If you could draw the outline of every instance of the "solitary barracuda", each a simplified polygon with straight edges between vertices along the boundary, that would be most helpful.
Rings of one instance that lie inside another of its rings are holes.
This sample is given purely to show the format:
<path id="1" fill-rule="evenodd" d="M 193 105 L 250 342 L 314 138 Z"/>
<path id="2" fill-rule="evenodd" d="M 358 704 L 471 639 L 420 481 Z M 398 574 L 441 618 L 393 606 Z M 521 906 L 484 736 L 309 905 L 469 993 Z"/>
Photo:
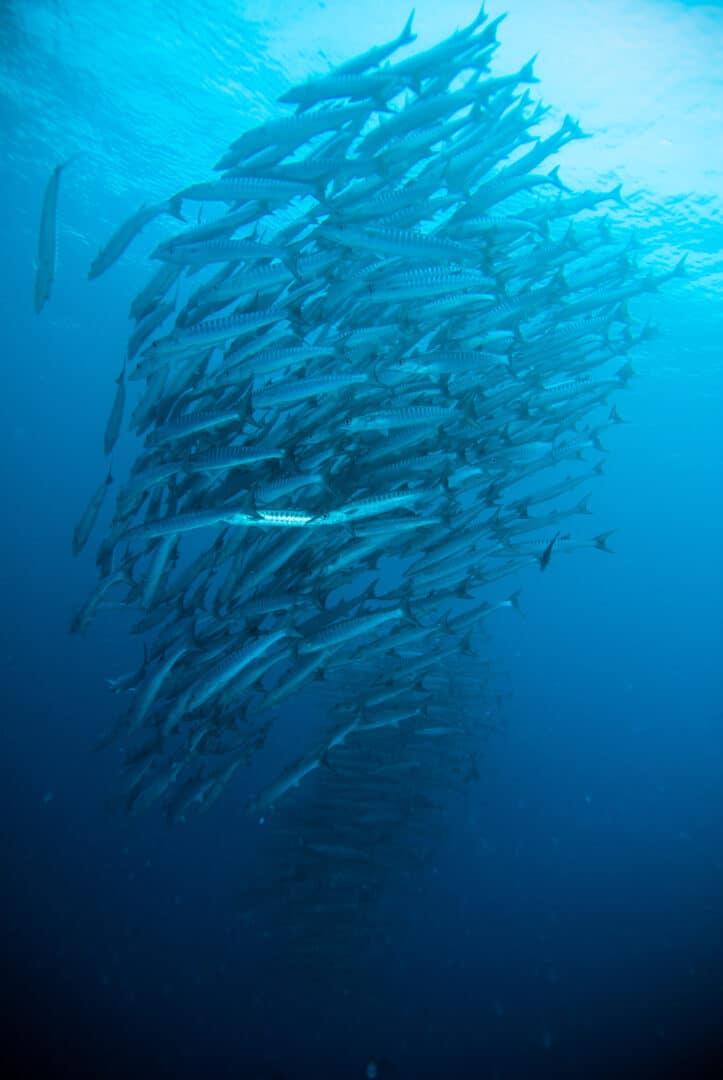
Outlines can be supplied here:
<path id="1" fill-rule="evenodd" d="M 55 274 L 56 252 L 57 203 L 60 175 L 72 159 L 55 166 L 47 183 L 44 195 L 38 238 L 34 299 L 34 305 L 36 313 L 40 312 L 49 298 Z"/>

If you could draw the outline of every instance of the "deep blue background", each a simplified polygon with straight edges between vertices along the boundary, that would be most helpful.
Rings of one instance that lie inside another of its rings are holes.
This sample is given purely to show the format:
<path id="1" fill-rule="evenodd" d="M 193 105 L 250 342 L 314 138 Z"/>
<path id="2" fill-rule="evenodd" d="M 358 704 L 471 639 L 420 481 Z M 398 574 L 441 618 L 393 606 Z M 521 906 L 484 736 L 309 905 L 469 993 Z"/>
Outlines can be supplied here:
<path id="1" fill-rule="evenodd" d="M 86 639 L 68 636 L 69 615 L 93 584 L 92 552 L 73 562 L 69 539 L 78 513 L 103 474 L 102 432 L 128 330 L 127 305 L 147 275 L 146 254 L 163 225 L 99 282 L 85 281 L 89 260 L 114 226 L 140 203 L 203 176 L 224 145 L 263 111 L 289 78 L 323 65 L 304 38 L 304 3 L 265 13 L 262 3 L 214 13 L 189 4 L 177 21 L 164 4 L 116 21 L 110 5 L 69 4 L 11 3 L 2 7 L 4 167 L 0 179 L 3 230 L 0 424 L 5 443 L 2 467 L 0 682 L 5 1052 L 24 1059 L 28 1074 L 218 1076 L 262 1075 L 364 1077 L 367 1061 L 378 1061 L 380 1077 L 698 1075 L 714 1065 L 723 990 L 723 788 L 722 563 L 721 191 L 719 158 L 713 145 L 699 174 L 688 144 L 689 185 L 671 194 L 678 177 L 660 171 L 661 190 L 645 188 L 630 213 L 644 240 L 671 251 L 691 250 L 692 275 L 634 310 L 655 317 L 663 331 L 635 361 L 641 375 L 618 405 L 631 424 L 611 432 L 607 476 L 594 486 L 590 534 L 616 526 L 614 558 L 587 550 L 522 575 L 524 620 L 504 611 L 489 624 L 488 650 L 505 696 L 506 729 L 488 745 L 479 786 L 448 801 L 447 838 L 413 890 L 390 886 L 378 910 L 376 946 L 345 974 L 313 975 L 268 943 L 274 926 L 241 920 L 234 897 L 255 870 L 264 835 L 244 817 L 245 778 L 203 818 L 171 831 L 153 812 L 131 820 L 106 808 L 117 777 L 118 750 L 96 755 L 90 747 L 117 707 L 103 680 L 136 664 L 139 648 L 122 617 L 102 613 Z M 38 319 L 32 312 L 32 259 L 42 190 L 52 165 L 78 148 L 85 155 L 69 170 L 61 190 L 58 276 L 50 304 Z M 606 21 L 645 38 L 695 13 L 693 5 L 605 5 Z M 630 99 L 628 117 L 668 106 L 681 128 L 720 91 L 701 74 L 688 99 Z M 372 27 L 352 52 L 391 35 L 407 14 L 397 3 L 380 26 L 378 6 L 368 5 Z M 437 29 L 430 6 L 419 6 L 418 24 L 426 45 L 469 16 L 467 4 Z M 601 132 L 601 183 L 608 183 L 618 112 Z M 328 5 L 339 57 L 348 55 L 344 4 Z M 511 70 L 515 60 L 515 10 L 509 18 L 510 60 L 501 48 L 498 70 Z M 135 451 L 127 436 L 112 463 L 121 476 Z M 233 97 L 227 81 L 233 71 L 254 97 Z M 577 22 L 569 33 L 589 36 L 593 25 Z M 584 168 L 596 170 L 592 139 Z"/>

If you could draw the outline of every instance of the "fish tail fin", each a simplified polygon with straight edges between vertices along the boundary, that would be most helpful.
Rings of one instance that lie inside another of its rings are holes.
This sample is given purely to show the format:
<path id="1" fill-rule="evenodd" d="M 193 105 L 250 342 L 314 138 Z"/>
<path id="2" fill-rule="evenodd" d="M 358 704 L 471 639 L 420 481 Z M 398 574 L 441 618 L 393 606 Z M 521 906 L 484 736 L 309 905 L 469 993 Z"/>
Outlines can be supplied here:
<path id="1" fill-rule="evenodd" d="M 484 3 L 482 3 L 479 12 L 473 21 L 467 29 L 467 34 L 472 35 L 476 29 L 478 29 L 487 19 L 487 15 L 485 11 Z M 496 23 L 499 20 L 495 20 Z"/>
<path id="2" fill-rule="evenodd" d="M 312 183 L 312 194 L 322 206 L 326 207 L 328 202 L 327 192 L 332 181 L 328 179 L 322 179 Z"/>
<path id="3" fill-rule="evenodd" d="M 536 83 L 540 81 L 534 74 L 533 68 L 536 60 L 539 54 L 537 52 L 530 60 L 525 63 L 518 73 L 517 77 L 519 82 L 530 83 Z"/>
<path id="4" fill-rule="evenodd" d="M 475 394 L 472 392 L 461 399 L 462 414 L 469 423 L 477 427 L 481 426 L 480 421 L 475 404 Z"/>
<path id="5" fill-rule="evenodd" d="M 167 213 L 183 223 L 187 223 L 182 213 L 183 195 L 180 193 L 173 196 L 166 202 L 165 207 Z"/>
<path id="6" fill-rule="evenodd" d="M 319 760 L 320 765 L 328 769 L 333 772 L 334 771 L 329 760 L 329 748 L 328 746 L 324 748 Z"/>
<path id="7" fill-rule="evenodd" d="M 569 114 L 566 114 L 562 127 L 563 131 L 570 135 L 571 139 L 581 139 L 591 137 L 588 133 L 584 132 L 580 127 L 579 123 L 572 118 Z"/>
<path id="8" fill-rule="evenodd" d="M 418 618 L 413 613 L 410 606 L 408 597 L 404 597 L 400 602 L 399 606 L 406 620 L 417 627 L 421 625 Z"/>
<path id="9" fill-rule="evenodd" d="M 334 487 L 331 481 L 332 463 L 330 462 L 325 465 L 319 472 L 321 476 L 321 485 L 324 491 L 331 496 L 338 497 L 340 493 Z"/>
<path id="10" fill-rule="evenodd" d="M 606 453 L 609 452 L 602 442 L 600 436 L 600 429 L 595 429 L 591 434 L 591 439 L 596 450 L 601 452 Z"/>
<path id="11" fill-rule="evenodd" d="M 563 238 L 564 245 L 578 251 L 582 250 L 582 247 L 573 222 L 570 223 Z M 549 231 L 549 224 L 548 226 L 548 233 Z"/>
<path id="12" fill-rule="evenodd" d="M 313 603 L 318 609 L 320 611 L 324 611 L 326 607 L 326 595 L 319 584 L 316 584 L 312 589 L 310 593 L 310 597 Z"/>
<path id="13" fill-rule="evenodd" d="M 239 407 L 239 415 L 242 420 L 253 420 L 253 378 L 251 378 L 242 392 Z"/>
<path id="14" fill-rule="evenodd" d="M 283 629 L 286 637 L 298 640 L 302 639 L 303 635 L 296 629 L 293 616 L 291 613 L 286 619 L 283 625 Z"/>
<path id="15" fill-rule="evenodd" d="M 404 45 L 413 43 L 416 40 L 417 36 L 412 29 L 413 20 L 415 15 L 415 9 L 413 8 L 404 27 L 397 38 L 397 47 Z"/>
<path id="16" fill-rule="evenodd" d="M 570 287 L 563 268 L 559 268 L 554 275 L 548 286 L 553 296 L 562 296 L 569 291 Z"/>
<path id="17" fill-rule="evenodd" d="M 608 544 L 608 539 L 617 530 L 610 530 L 600 534 L 593 538 L 595 547 L 600 550 L 611 554 L 615 554 L 615 552 Z"/>
<path id="18" fill-rule="evenodd" d="M 449 371 L 440 373 L 438 386 L 441 394 L 444 398 L 449 400 L 451 396 L 449 383 L 451 378 Z"/>
<path id="19" fill-rule="evenodd" d="M 672 271 L 670 271 L 667 277 L 686 277 L 686 262 L 688 255 L 687 251 L 677 262 Z"/>
<path id="20" fill-rule="evenodd" d="M 288 248 L 281 257 L 282 263 L 291 274 L 296 282 L 303 280 L 298 267 L 298 253 Z"/>
<path id="21" fill-rule="evenodd" d="M 372 580 L 370 584 L 364 592 L 362 596 L 362 603 L 363 603 L 369 600 L 378 599 L 376 592 L 376 588 L 379 582 L 379 578 L 377 577 Z"/>
<path id="22" fill-rule="evenodd" d="M 557 165 L 547 173 L 547 179 L 557 187 L 560 191 L 570 191 L 570 188 L 560 179 L 559 172 L 559 165 Z"/>
<path id="23" fill-rule="evenodd" d="M 624 207 L 629 205 L 622 195 L 622 183 L 618 183 L 610 192 L 609 195 L 619 206 Z"/>
<path id="24" fill-rule="evenodd" d="M 627 361 L 616 373 L 616 377 L 620 379 L 623 385 L 627 385 L 631 378 L 635 377 L 637 373 L 634 368 L 631 361 Z"/>
<path id="25" fill-rule="evenodd" d="M 508 602 L 513 609 L 521 616 L 524 617 L 524 612 L 521 607 L 519 598 L 522 590 L 518 589 L 508 597 Z"/>

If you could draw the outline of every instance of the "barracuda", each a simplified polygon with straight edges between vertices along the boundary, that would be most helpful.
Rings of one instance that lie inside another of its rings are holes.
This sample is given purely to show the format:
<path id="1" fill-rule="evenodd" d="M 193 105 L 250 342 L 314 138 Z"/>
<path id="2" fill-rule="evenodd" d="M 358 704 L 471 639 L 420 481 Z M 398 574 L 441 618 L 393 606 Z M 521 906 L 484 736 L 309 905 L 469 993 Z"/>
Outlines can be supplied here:
<path id="1" fill-rule="evenodd" d="M 212 472 L 257 464 L 268 461 L 282 461 L 286 456 L 286 450 L 260 446 L 226 446 L 215 448 L 209 451 L 192 455 L 185 459 L 182 467 L 188 472 Z"/>
<path id="2" fill-rule="evenodd" d="M 322 230 L 324 236 L 344 246 L 359 250 L 366 250 L 376 253 L 446 262 L 478 261 L 480 256 L 477 251 L 464 244 L 415 231 L 389 228 L 379 228 L 362 230 L 351 226 L 335 226 L 324 224 Z"/>
<path id="3" fill-rule="evenodd" d="M 603 421 L 598 408 L 632 380 L 631 354 L 655 332 L 634 313 L 638 294 L 660 288 L 684 266 L 653 274 L 637 268 L 638 250 L 594 208 L 619 200 L 619 190 L 571 193 L 551 157 L 584 135 L 569 117 L 542 138 L 548 110 L 530 100 L 531 62 L 510 73 L 490 70 L 499 22 L 480 14 L 433 48 L 399 60 L 387 58 L 413 38 L 410 21 L 399 36 L 287 91 L 296 116 L 272 112 L 265 123 L 242 133 L 222 157 L 218 179 L 179 180 L 165 212 L 198 207 L 199 219 L 168 231 L 152 255 L 160 267 L 132 303 L 134 370 L 121 371 L 103 443 L 109 453 L 120 436 L 126 379 L 143 380 L 132 405 L 131 432 L 145 440 L 116 498 L 114 518 L 95 558 L 101 580 L 72 625 L 83 632 L 99 610 L 135 609 L 129 625 L 146 645 L 141 671 L 112 688 L 132 702 L 118 728 L 129 737 L 124 803 L 134 814 L 160 802 L 172 823 L 206 811 L 263 747 L 273 723 L 284 724 L 273 754 L 301 754 L 248 804 L 256 815 L 288 798 L 257 855 L 282 864 L 274 900 L 312 952 L 340 927 L 312 919 L 339 903 L 324 890 L 337 877 L 356 926 L 363 923 L 368 875 L 376 891 L 386 870 L 427 835 L 439 792 L 480 779 L 479 753 L 502 717 L 482 632 L 491 613 L 517 607 L 517 581 L 503 601 L 492 601 L 491 584 L 528 566 L 564 571 L 561 555 L 582 547 L 609 551 L 608 533 L 574 539 L 566 519 L 589 508 L 550 502 L 602 470 L 584 465 L 584 455 L 604 456 L 603 433 L 622 420 L 614 407 Z M 106 492 L 95 494 L 76 539 L 86 539 Z"/>
<path id="4" fill-rule="evenodd" d="M 147 206 L 143 205 L 138 211 L 122 224 L 98 253 L 92 263 L 88 273 L 88 278 L 92 280 L 102 275 L 122 256 L 135 238 L 150 222 L 162 215 L 170 215 L 182 221 L 184 220 L 178 209 L 173 205 L 172 201 L 166 201 L 155 205 Z"/>
<path id="5" fill-rule="evenodd" d="M 51 174 L 45 189 L 38 236 L 38 243 L 35 270 L 34 307 L 38 315 L 49 299 L 55 275 L 57 215 L 57 205 L 60 177 L 68 162 L 57 164 Z"/>
<path id="6" fill-rule="evenodd" d="M 304 183 L 270 177 L 246 176 L 230 176 L 222 179 L 193 185 L 180 191 L 174 198 L 173 202 L 186 200 L 195 201 L 220 201 L 224 202 L 259 201 L 283 204 L 297 197 L 313 194 L 314 190 L 313 186 Z"/>
<path id="7" fill-rule="evenodd" d="M 188 706 L 189 712 L 199 708 L 248 666 L 288 635 L 287 629 L 280 629 L 269 634 L 260 636 L 240 649 L 232 653 L 218 664 L 192 688 Z"/>
<path id="8" fill-rule="evenodd" d="M 343 621 L 330 627 L 311 638 L 302 640 L 298 646 L 298 653 L 302 655 L 324 650 L 343 644 L 359 636 L 370 633 L 388 621 L 406 618 L 405 612 L 400 606 L 373 614 Z"/>

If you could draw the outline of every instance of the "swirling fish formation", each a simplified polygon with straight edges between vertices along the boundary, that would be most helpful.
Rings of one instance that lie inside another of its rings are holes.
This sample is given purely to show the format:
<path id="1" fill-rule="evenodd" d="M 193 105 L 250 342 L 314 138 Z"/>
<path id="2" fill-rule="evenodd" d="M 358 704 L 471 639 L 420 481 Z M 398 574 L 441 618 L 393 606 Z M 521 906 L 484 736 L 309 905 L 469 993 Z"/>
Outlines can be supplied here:
<path id="1" fill-rule="evenodd" d="M 626 302 L 669 278 L 638 269 L 635 245 L 595 210 L 622 201 L 620 189 L 571 193 L 548 160 L 584 133 L 569 115 L 544 137 L 535 132 L 550 119 L 525 86 L 535 82 L 531 62 L 512 75 L 490 75 L 498 24 L 481 13 L 472 23 L 426 51 L 390 58 L 415 40 L 410 20 L 399 36 L 290 91 L 280 101 L 296 108 L 240 135 L 216 165 L 216 175 L 135 214 L 98 253 L 89 276 L 102 274 L 154 216 L 171 215 L 185 224 L 152 252 L 158 268 L 130 306 L 135 323 L 104 437 L 109 455 L 122 428 L 128 381 L 138 389 L 129 426 L 145 443 L 117 494 L 112 524 L 97 553 L 100 582 L 72 622 L 82 632 L 102 607 L 136 608 L 146 653 L 139 669 L 108 681 L 128 705 L 100 742 L 123 738 L 124 801 L 131 813 L 162 804 L 171 823 L 207 810 L 263 745 L 278 711 L 323 702 L 328 728 L 247 801 L 256 819 L 312 790 L 323 792 L 305 820 L 304 860 L 333 864 L 343 892 L 387 830 L 418 806 L 433 774 L 447 773 L 461 782 L 476 778 L 476 749 L 497 720 L 474 653 L 475 636 L 491 612 L 519 607 L 517 592 L 492 603 L 489 587 L 530 563 L 544 568 L 561 554 L 588 547 L 609 551 L 608 534 L 580 535 L 568 519 L 590 512 L 580 493 L 601 473 L 605 431 L 621 420 L 611 400 L 633 375 L 629 355 L 653 328 L 633 321 Z M 75 529 L 74 551 L 83 549 L 113 480 L 109 472 Z M 308 901 L 324 919 L 327 908 L 311 892 Z M 350 810 L 339 833 L 339 806 Z"/>

